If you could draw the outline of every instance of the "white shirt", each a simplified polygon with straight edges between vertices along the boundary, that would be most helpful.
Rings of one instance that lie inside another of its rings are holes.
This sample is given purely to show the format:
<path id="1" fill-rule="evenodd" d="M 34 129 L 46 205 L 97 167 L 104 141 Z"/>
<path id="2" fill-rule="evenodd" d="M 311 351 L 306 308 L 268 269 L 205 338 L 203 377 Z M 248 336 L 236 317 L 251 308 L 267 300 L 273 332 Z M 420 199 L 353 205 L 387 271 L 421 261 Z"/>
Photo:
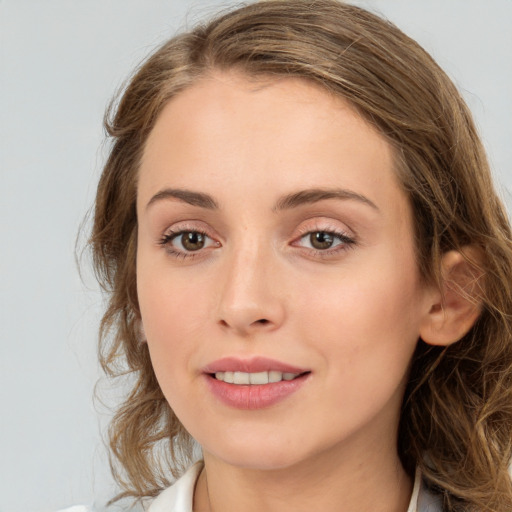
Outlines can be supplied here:
<path id="1" fill-rule="evenodd" d="M 188 469 L 173 485 L 166 489 L 156 498 L 151 503 L 146 512 L 193 512 L 193 497 L 195 485 L 198 477 L 203 467 L 203 462 L 197 462 Z M 416 473 L 412 496 L 408 507 L 407 512 L 442 512 L 442 507 L 439 497 L 430 493 L 423 483 L 420 472 L 418 470 Z M 72 507 L 70 508 L 58 512 L 94 512 L 94 510 L 87 507 Z"/>

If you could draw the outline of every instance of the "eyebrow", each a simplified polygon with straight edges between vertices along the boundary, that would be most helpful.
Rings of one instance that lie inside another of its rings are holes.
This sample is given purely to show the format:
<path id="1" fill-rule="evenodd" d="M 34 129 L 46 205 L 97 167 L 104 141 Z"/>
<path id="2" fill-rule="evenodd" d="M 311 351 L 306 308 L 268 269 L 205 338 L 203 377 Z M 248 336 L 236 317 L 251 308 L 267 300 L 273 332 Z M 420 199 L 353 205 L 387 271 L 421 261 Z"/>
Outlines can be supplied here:
<path id="1" fill-rule="evenodd" d="M 151 205 L 160 200 L 175 199 L 189 204 L 195 206 L 212 210 L 219 208 L 218 203 L 209 195 L 204 193 L 196 192 L 184 189 L 177 189 L 167 188 L 160 191 L 152 197 L 146 205 L 146 209 Z"/>
<path id="2" fill-rule="evenodd" d="M 346 200 L 354 200 L 369 206 L 379 212 L 379 208 L 369 199 L 362 195 L 347 189 L 332 189 L 311 189 L 301 191 L 287 195 L 278 200 L 274 209 L 274 211 L 278 211 L 290 209 L 306 204 L 310 204 L 325 200 L 333 199 Z"/>
<path id="3" fill-rule="evenodd" d="M 342 200 L 354 200 L 369 206 L 379 212 L 379 208 L 371 200 L 362 195 L 347 189 L 309 189 L 286 195 L 279 199 L 273 209 L 274 212 L 292 209 L 307 204 L 311 204 L 325 200 L 335 199 Z M 185 189 L 180 189 L 166 188 L 155 194 L 148 202 L 146 208 L 158 201 L 172 199 L 176 199 L 191 205 L 212 210 L 219 209 L 219 206 L 213 197 L 205 193 L 197 192 Z"/>

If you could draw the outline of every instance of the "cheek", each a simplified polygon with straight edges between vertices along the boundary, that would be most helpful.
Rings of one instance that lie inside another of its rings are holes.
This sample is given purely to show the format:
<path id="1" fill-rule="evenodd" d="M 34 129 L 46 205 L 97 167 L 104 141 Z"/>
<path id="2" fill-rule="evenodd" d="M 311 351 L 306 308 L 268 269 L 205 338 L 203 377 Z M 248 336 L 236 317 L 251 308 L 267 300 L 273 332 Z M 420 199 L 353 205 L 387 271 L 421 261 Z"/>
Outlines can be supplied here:
<path id="1" fill-rule="evenodd" d="M 364 272 L 353 271 L 340 274 L 338 281 L 319 285 L 319 293 L 313 298 L 307 298 L 299 308 L 302 312 L 304 320 L 303 326 L 307 330 L 309 339 L 315 339 L 322 346 L 327 364 L 332 361 L 341 366 L 344 375 L 356 380 L 366 380 L 370 378 L 380 378 L 390 372 L 397 378 L 401 378 L 406 370 L 419 337 L 421 314 L 421 290 L 413 258 L 402 260 L 390 258 L 387 265 L 385 259 L 380 259 L 380 264 L 366 267 Z"/>
<path id="2" fill-rule="evenodd" d="M 305 320 L 303 326 L 310 344 L 318 351 L 321 371 L 327 391 L 324 395 L 325 409 L 330 411 L 332 421 L 349 429 L 354 428 L 380 415 L 390 415 L 389 421 L 394 424 L 401 402 L 411 359 L 419 336 L 415 309 L 417 302 L 413 286 L 408 290 L 403 288 L 408 285 L 402 281 L 391 282 L 387 279 L 370 276 L 353 275 L 350 280 L 344 278 L 344 285 L 331 293 L 325 293 L 321 304 L 317 302 L 311 307 L 303 309 Z"/>
<path id="3" fill-rule="evenodd" d="M 190 376 L 191 358 L 197 348 L 195 342 L 198 333 L 204 329 L 210 309 L 207 303 L 207 294 L 183 283 L 163 264 L 160 268 L 154 261 L 147 265 L 142 254 L 138 259 L 137 279 L 137 287 L 140 310 L 153 367 L 161 387 L 168 400 L 173 399 L 169 394 L 174 389 L 180 389 L 179 382 Z"/>
<path id="4" fill-rule="evenodd" d="M 154 249 L 140 249 L 137 258 L 137 290 L 139 303 L 147 338 L 161 341 L 166 340 L 172 344 L 180 339 L 180 335 L 190 329 L 199 329 L 205 319 L 205 314 L 208 310 L 207 300 L 209 295 L 205 287 L 208 283 L 207 279 L 200 285 L 194 277 L 192 267 L 185 271 L 176 272 L 163 254 L 154 255 Z"/>

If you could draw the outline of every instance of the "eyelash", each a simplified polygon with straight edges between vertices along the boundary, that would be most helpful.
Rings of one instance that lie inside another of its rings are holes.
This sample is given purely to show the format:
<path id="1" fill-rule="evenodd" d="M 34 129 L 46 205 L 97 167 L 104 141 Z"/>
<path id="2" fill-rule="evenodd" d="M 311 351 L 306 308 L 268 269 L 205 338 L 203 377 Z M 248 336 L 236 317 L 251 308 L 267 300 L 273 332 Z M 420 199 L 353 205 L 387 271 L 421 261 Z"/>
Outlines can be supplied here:
<path id="1" fill-rule="evenodd" d="M 298 247 L 303 249 L 314 257 L 327 258 L 353 247 L 356 241 L 341 230 L 328 228 L 316 228 L 312 229 L 308 228 L 302 230 L 299 237 L 295 238 L 291 245 L 295 245 L 303 239 L 316 233 L 320 233 L 331 236 L 340 241 L 332 248 L 321 249 Z M 206 231 L 196 228 L 186 228 L 167 231 L 161 238 L 158 243 L 160 246 L 164 247 L 169 254 L 177 259 L 191 259 L 202 256 L 204 251 L 203 248 L 193 251 L 184 252 L 173 247 L 172 241 L 187 233 L 193 233 L 204 237 L 208 239 L 213 240 Z M 221 246 L 217 241 L 217 246 Z"/>
<path id="2" fill-rule="evenodd" d="M 302 232 L 299 237 L 295 239 L 294 244 L 299 242 L 305 238 L 316 233 L 320 233 L 331 236 L 335 239 L 339 239 L 339 243 L 332 247 L 326 249 L 304 248 L 306 250 L 314 257 L 327 258 L 334 256 L 343 251 L 353 248 L 356 243 L 356 240 L 337 228 L 323 227 L 318 226 L 312 229 L 308 227 L 302 230 Z"/>
<path id="3" fill-rule="evenodd" d="M 201 255 L 203 251 L 200 249 L 196 251 L 183 252 L 174 248 L 172 244 L 172 241 L 187 233 L 194 233 L 202 236 L 208 239 L 213 240 L 206 231 L 196 228 L 189 228 L 185 227 L 174 231 L 170 230 L 165 233 L 159 241 L 159 245 L 163 246 L 169 254 L 177 259 L 192 259 Z"/>

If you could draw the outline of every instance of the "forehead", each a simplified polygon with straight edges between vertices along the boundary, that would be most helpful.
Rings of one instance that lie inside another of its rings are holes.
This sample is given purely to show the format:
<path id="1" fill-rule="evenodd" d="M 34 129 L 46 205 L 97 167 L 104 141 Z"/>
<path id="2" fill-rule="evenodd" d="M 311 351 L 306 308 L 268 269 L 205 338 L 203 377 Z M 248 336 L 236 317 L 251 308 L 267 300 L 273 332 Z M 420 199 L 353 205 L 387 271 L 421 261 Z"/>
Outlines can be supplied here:
<path id="1" fill-rule="evenodd" d="M 197 188 L 208 186 L 214 194 L 222 196 L 228 188 L 249 191 L 263 188 L 280 193 L 289 193 L 292 188 L 339 187 L 355 190 L 363 188 L 366 194 L 375 195 L 388 193 L 388 200 L 398 193 L 399 186 L 394 171 L 393 149 L 381 134 L 357 113 L 346 101 L 329 93 L 319 86 L 299 78 L 255 79 L 234 73 L 218 73 L 201 80 L 176 96 L 164 108 L 147 141 L 140 171 L 139 196 L 146 196 L 162 186 Z"/>
<path id="2" fill-rule="evenodd" d="M 326 89 L 306 79 L 291 77 L 279 77 L 275 78 L 247 76 L 236 72 L 217 72 L 203 78 L 171 99 L 163 109 L 150 135 L 146 145 L 146 153 L 165 137 L 169 143 L 171 136 L 176 137 L 180 135 L 201 138 L 203 143 L 216 142 L 216 137 L 225 135 L 224 129 L 236 126 L 251 130 L 255 137 L 267 134 L 269 140 L 279 134 L 278 141 L 298 136 L 312 140 L 317 136 L 332 132 L 335 137 L 336 128 L 347 128 L 351 131 L 356 124 L 362 129 L 353 133 L 355 137 L 361 130 L 372 132 L 372 136 L 384 143 L 377 130 L 364 120 L 346 100 L 331 93 Z"/>

